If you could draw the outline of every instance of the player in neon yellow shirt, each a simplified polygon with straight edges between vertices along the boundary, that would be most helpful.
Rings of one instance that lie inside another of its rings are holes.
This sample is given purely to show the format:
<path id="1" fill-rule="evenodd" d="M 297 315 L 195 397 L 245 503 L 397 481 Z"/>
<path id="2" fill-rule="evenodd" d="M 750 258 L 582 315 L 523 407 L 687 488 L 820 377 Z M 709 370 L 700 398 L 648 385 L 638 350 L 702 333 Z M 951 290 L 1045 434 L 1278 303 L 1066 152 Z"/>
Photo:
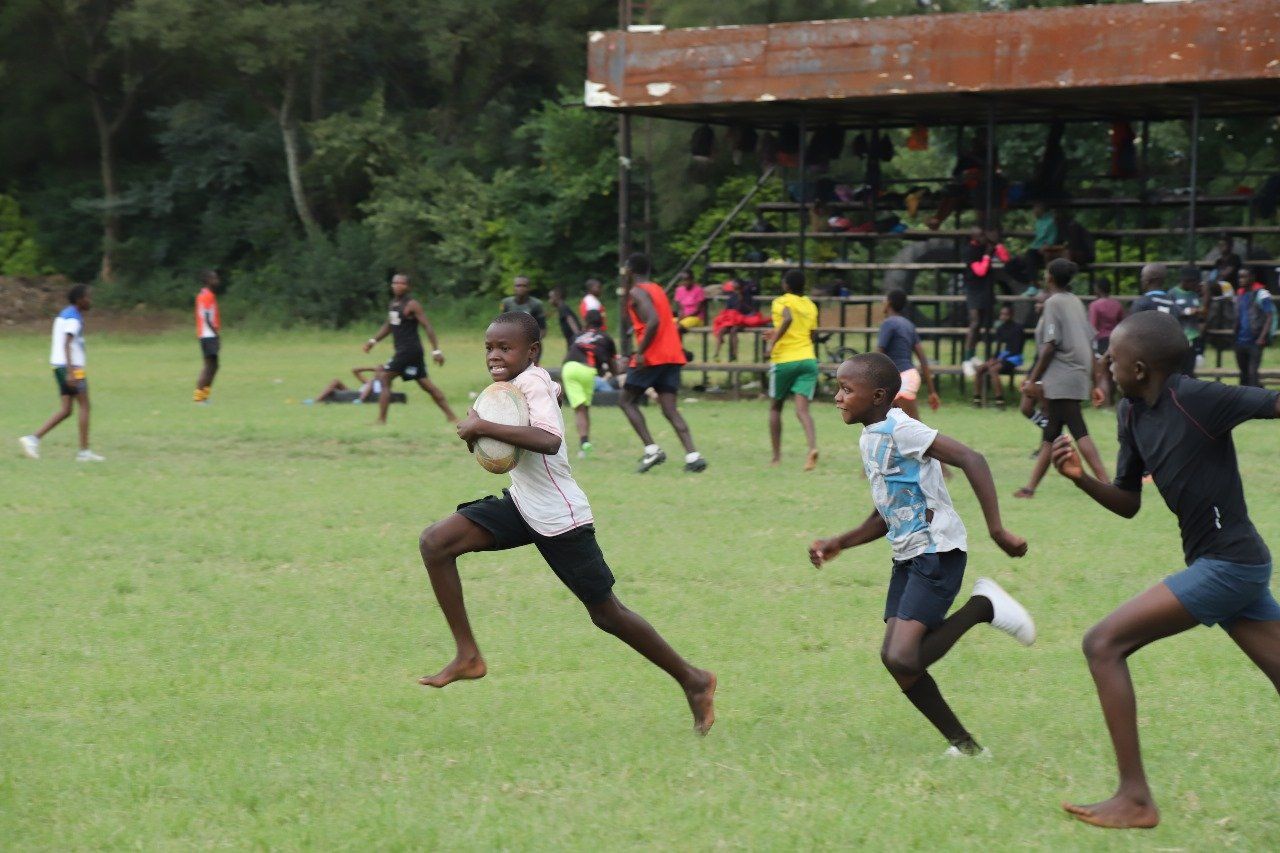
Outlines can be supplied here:
<path id="1" fill-rule="evenodd" d="M 818 457 L 815 428 L 809 405 L 815 393 L 819 371 L 813 337 L 818 324 L 818 309 L 815 303 L 804 294 L 805 278 L 801 271 L 793 269 L 784 274 L 782 281 L 783 295 L 773 300 L 772 307 L 773 332 L 766 344 L 766 353 L 770 359 L 769 394 L 771 401 L 769 420 L 773 466 L 781 462 L 782 411 L 788 397 L 794 397 L 796 415 L 805 433 L 808 449 L 804 470 L 814 470 Z"/>

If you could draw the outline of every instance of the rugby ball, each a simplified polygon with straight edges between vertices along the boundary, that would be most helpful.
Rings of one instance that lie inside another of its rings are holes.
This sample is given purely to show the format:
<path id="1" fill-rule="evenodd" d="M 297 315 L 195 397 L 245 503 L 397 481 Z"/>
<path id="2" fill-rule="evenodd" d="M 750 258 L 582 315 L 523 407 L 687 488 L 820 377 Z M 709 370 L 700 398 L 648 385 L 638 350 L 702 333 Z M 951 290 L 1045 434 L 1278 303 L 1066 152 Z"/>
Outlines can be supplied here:
<path id="1" fill-rule="evenodd" d="M 512 426 L 529 426 L 528 404 L 522 391 L 510 382 L 496 382 L 484 389 L 475 400 L 473 407 L 479 418 L 495 423 Z M 510 472 L 518 463 L 523 451 L 513 445 L 487 437 L 476 440 L 473 450 L 476 459 L 482 467 L 491 472 L 500 474 Z"/>

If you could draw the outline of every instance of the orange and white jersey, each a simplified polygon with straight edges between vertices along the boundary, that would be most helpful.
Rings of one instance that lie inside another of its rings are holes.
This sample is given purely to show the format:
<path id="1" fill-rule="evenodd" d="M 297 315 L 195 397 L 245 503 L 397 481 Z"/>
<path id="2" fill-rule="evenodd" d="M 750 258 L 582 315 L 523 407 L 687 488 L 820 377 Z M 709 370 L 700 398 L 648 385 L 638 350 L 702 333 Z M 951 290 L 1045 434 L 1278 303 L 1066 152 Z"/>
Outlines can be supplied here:
<path id="1" fill-rule="evenodd" d="M 217 337 L 220 329 L 220 320 L 216 296 L 210 288 L 205 287 L 197 294 L 195 309 L 197 338 L 212 338 Z"/>

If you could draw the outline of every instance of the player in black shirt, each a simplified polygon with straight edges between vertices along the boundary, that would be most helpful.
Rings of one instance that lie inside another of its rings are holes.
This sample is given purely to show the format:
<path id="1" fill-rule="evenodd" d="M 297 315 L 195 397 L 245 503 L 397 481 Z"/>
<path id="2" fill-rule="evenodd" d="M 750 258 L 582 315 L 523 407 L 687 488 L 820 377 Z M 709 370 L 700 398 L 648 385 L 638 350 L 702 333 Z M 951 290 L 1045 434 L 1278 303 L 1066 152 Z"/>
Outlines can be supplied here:
<path id="1" fill-rule="evenodd" d="M 1066 810 L 1085 823 L 1112 828 L 1149 828 L 1160 820 L 1140 759 L 1134 692 L 1126 658 L 1149 643 L 1203 624 L 1220 626 L 1280 690 L 1280 606 L 1269 592 L 1270 553 L 1248 516 L 1231 430 L 1250 419 L 1280 417 L 1280 392 L 1194 380 L 1179 373 L 1189 345 L 1174 316 L 1150 310 L 1132 315 L 1114 329 L 1107 358 L 1112 376 L 1125 398 L 1117 406 L 1120 445 L 1115 482 L 1107 484 L 1085 474 L 1069 439 L 1063 435 L 1053 445 L 1053 460 L 1057 469 L 1102 506 L 1129 519 L 1140 510 L 1143 472 L 1149 470 L 1161 495 L 1178 519 L 1187 568 L 1120 606 L 1084 636 L 1084 649 L 1117 757 L 1120 780 L 1113 798 L 1093 805 L 1063 805 Z"/>
<path id="2" fill-rule="evenodd" d="M 456 422 L 457 418 L 451 409 L 444 394 L 428 377 L 424 353 L 419 336 L 419 325 L 425 330 L 433 348 L 433 359 L 437 365 L 444 365 L 444 359 L 437 337 L 420 303 L 411 296 L 408 275 L 398 274 L 392 277 L 391 288 L 394 296 L 388 307 L 388 318 L 378 332 L 363 345 L 363 351 L 367 353 L 382 339 L 391 333 L 395 349 L 391 360 L 379 367 L 377 378 L 381 383 L 377 424 L 385 424 L 391 399 L 391 382 L 400 376 L 413 380 L 432 397 L 450 423 Z"/>

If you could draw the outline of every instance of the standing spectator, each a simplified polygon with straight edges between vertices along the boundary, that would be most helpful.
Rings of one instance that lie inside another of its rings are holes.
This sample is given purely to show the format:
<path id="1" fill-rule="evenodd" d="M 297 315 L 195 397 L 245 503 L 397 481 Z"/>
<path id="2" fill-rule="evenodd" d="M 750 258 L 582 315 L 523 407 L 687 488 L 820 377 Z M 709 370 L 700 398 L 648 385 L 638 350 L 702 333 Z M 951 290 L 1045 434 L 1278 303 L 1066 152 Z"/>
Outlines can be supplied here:
<path id="1" fill-rule="evenodd" d="M 878 331 L 877 350 L 890 358 L 900 372 L 900 387 L 892 403 L 914 419 L 919 420 L 919 411 L 917 397 L 923 382 L 928 394 L 928 404 L 934 412 L 940 407 L 940 400 L 923 345 L 915 326 L 905 315 L 907 295 L 902 289 L 892 289 L 886 295 L 884 306 L 885 318 Z M 913 360 L 913 354 L 921 367 L 917 369 Z"/>
<path id="2" fill-rule="evenodd" d="M 1260 275 L 1246 267 L 1238 272 L 1238 286 L 1235 296 L 1235 352 L 1240 373 L 1239 384 L 1243 386 L 1261 387 L 1260 368 L 1263 349 L 1269 341 L 1275 309 L 1269 292 L 1260 280 Z"/>
<path id="3" fill-rule="evenodd" d="M 693 277 L 690 271 L 684 270 L 677 277 L 677 283 L 674 294 L 679 312 L 678 322 L 682 329 L 687 329 L 705 325 L 707 320 L 707 297 L 704 289 Z"/>
<path id="4" fill-rule="evenodd" d="M 83 313 L 91 308 L 91 292 L 88 284 L 76 284 L 67 293 L 67 305 L 53 321 L 50 360 L 60 397 L 60 407 L 35 433 L 18 438 L 24 454 L 33 459 L 40 459 L 40 443 L 44 436 L 70 415 L 74 404 L 79 406 L 78 424 L 80 449 L 75 458 L 79 462 L 99 462 L 105 459 L 91 450 L 89 444 L 90 407 L 87 381 Z"/>
<path id="5" fill-rule="evenodd" d="M 1036 364 L 1022 385 L 1023 394 L 1042 399 L 1047 422 L 1042 433 L 1042 444 L 1028 484 L 1014 493 L 1016 498 L 1032 498 L 1049 465 L 1053 442 L 1062 433 L 1064 426 L 1069 429 L 1087 463 L 1099 480 L 1108 481 L 1103 463 L 1084 422 L 1081 404 L 1091 397 L 1093 370 L 1093 330 L 1082 301 L 1070 291 L 1070 283 L 1078 268 L 1070 260 L 1059 258 L 1050 262 L 1046 270 L 1045 285 L 1049 295 L 1034 334 L 1038 350 Z"/>
<path id="6" fill-rule="evenodd" d="M 199 404 L 207 404 L 211 391 L 211 387 L 219 366 L 220 340 L 220 318 L 216 295 L 222 289 L 220 278 L 214 270 L 204 270 L 200 276 L 202 287 L 196 296 L 195 309 L 197 334 L 202 354 L 203 365 L 197 380 L 192 402 Z"/>
<path id="7" fill-rule="evenodd" d="M 1168 294 L 1172 298 L 1175 314 L 1190 345 L 1186 375 L 1194 377 L 1198 357 L 1203 353 L 1202 323 L 1199 294 L 1201 278 L 1199 270 L 1196 266 L 1191 264 L 1181 267 L 1179 284 L 1169 290 Z"/>
<path id="8" fill-rule="evenodd" d="M 557 315 L 559 326 L 566 343 L 566 350 L 572 346 L 574 340 L 584 329 L 583 321 L 565 304 L 564 299 L 563 288 L 557 285 L 550 290 L 548 297 L 548 301 Z"/>
<path id="9" fill-rule="evenodd" d="M 977 364 L 976 354 L 979 331 L 991 327 L 994 314 L 995 296 L 994 290 L 995 272 L 992 268 L 993 256 L 1006 264 L 1010 259 L 1009 254 L 994 232 L 985 232 L 980 228 L 974 227 L 963 255 L 964 268 L 963 273 L 965 299 L 968 316 L 968 328 L 965 341 L 964 368 L 966 376 L 973 378 Z"/>
<path id="10" fill-rule="evenodd" d="M 796 415 L 805 433 L 808 449 L 804 470 L 814 470 L 818 459 L 815 428 L 809 405 L 815 394 L 819 370 L 813 338 L 818 322 L 818 308 L 812 300 L 804 295 L 805 279 L 803 272 L 794 269 L 786 272 L 782 279 L 783 295 L 773 300 L 771 310 L 774 330 L 770 339 L 766 341 L 766 355 L 771 363 L 769 374 L 769 395 L 771 399 L 769 425 L 772 450 L 771 464 L 776 465 L 781 462 L 782 411 L 789 396 L 794 398 Z"/>
<path id="11" fill-rule="evenodd" d="M 1165 289 L 1167 271 L 1164 264 L 1153 263 L 1143 266 L 1140 273 L 1140 286 L 1141 294 L 1131 307 L 1130 314 L 1151 311 L 1168 314 L 1181 321 L 1179 315 L 1182 309 L 1174 296 Z M 1195 351 L 1188 350 L 1186 362 L 1183 366 L 1183 375 L 1193 375 L 1195 367 Z"/>
<path id="12" fill-rule="evenodd" d="M 523 275 L 517 275 L 513 281 L 513 295 L 503 299 L 500 304 L 502 313 L 517 312 L 531 314 L 537 323 L 541 334 L 545 337 L 547 322 L 544 308 L 542 302 L 530 294 L 530 281 L 528 277 Z"/>
<path id="13" fill-rule="evenodd" d="M 579 315 L 585 328 L 587 317 L 590 311 L 598 311 L 602 319 L 601 332 L 607 332 L 607 312 L 602 299 L 603 286 L 600 280 L 595 278 L 590 278 L 585 283 L 585 292 L 579 306 Z"/>
<path id="14" fill-rule="evenodd" d="M 1096 393 L 1094 402 L 1097 406 L 1112 401 L 1114 389 L 1111 377 L 1105 366 L 1105 357 L 1108 351 L 1110 338 L 1113 331 L 1125 317 L 1125 310 L 1122 303 L 1111 296 L 1111 283 L 1107 278 L 1100 278 L 1094 287 L 1096 299 L 1088 305 L 1088 318 L 1095 334 L 1094 344 L 1095 362 L 1094 368 Z"/>

